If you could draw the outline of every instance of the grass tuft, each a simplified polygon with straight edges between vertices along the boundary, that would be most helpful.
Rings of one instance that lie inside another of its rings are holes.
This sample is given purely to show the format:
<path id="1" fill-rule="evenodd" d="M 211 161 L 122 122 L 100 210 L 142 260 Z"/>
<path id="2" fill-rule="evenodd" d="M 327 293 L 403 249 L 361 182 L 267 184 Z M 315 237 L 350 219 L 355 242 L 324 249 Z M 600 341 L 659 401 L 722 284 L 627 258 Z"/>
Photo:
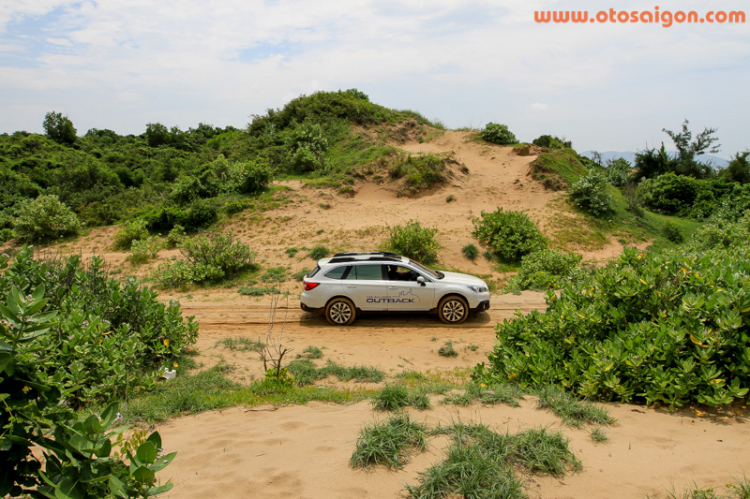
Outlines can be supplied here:
<path id="1" fill-rule="evenodd" d="M 386 384 L 385 388 L 384 388 L 374 396 L 372 402 L 373 408 L 377 410 L 392 411 L 402 408 L 409 405 L 409 393 L 407 388 L 402 385 Z"/>
<path id="2" fill-rule="evenodd" d="M 259 340 L 253 340 L 243 337 L 237 337 L 235 338 L 225 338 L 217 342 L 215 346 L 221 345 L 230 350 L 235 351 L 251 351 L 260 352 L 265 345 Z"/>
<path id="3" fill-rule="evenodd" d="M 449 357 L 457 357 L 458 354 L 453 347 L 452 341 L 447 341 L 444 345 L 439 348 L 438 353 L 440 356 Z"/>
<path id="4" fill-rule="evenodd" d="M 580 426 L 584 424 L 612 425 L 615 421 L 604 408 L 577 399 L 558 387 L 554 386 L 547 386 L 538 391 L 539 401 L 539 408 L 545 408 L 549 409 L 559 417 L 567 424 L 571 426 Z"/>
<path id="5" fill-rule="evenodd" d="M 424 425 L 410 421 L 408 413 L 400 413 L 390 417 L 385 423 L 375 423 L 362 429 L 355 448 L 350 460 L 350 466 L 354 468 L 360 467 L 365 468 L 376 465 L 383 465 L 389 468 L 402 468 L 408 461 L 408 450 L 416 450 L 420 452 L 426 450 L 425 429 Z"/>

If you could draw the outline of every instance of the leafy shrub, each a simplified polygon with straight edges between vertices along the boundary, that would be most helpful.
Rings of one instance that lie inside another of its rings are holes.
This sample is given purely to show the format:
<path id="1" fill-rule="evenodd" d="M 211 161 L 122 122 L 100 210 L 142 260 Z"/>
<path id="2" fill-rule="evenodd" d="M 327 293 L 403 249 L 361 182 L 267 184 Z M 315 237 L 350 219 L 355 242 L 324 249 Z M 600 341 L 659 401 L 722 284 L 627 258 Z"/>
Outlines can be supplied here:
<path id="1" fill-rule="evenodd" d="M 629 211 L 639 218 L 643 218 L 645 216 L 645 212 L 643 208 L 642 194 L 636 183 L 627 183 L 623 190 L 623 195 Z"/>
<path id="2" fill-rule="evenodd" d="M 470 260 L 473 261 L 478 257 L 479 253 L 479 249 L 473 243 L 469 243 L 462 248 L 462 252 L 465 257 Z"/>
<path id="3" fill-rule="evenodd" d="M 78 234 L 81 228 L 81 224 L 74 212 L 62 203 L 56 195 L 47 195 L 32 199 L 27 199 L 18 204 L 18 213 L 14 228 L 17 235 L 26 240 L 35 241 L 48 240 L 64 236 Z"/>
<path id="4" fill-rule="evenodd" d="M 711 405 L 727 404 L 746 395 L 750 384 L 750 360 L 747 349 L 747 331 L 750 324 L 750 253 L 746 246 L 730 251 L 689 252 L 674 250 L 655 255 L 641 253 L 631 248 L 625 250 L 620 258 L 580 282 L 566 283 L 558 296 L 551 293 L 547 296 L 548 308 L 544 313 L 536 311 L 497 326 L 498 343 L 490 357 L 490 369 L 478 368 L 474 376 L 490 383 L 512 380 L 523 386 L 559 385 L 566 387 L 576 396 L 630 402 L 660 403 L 673 407 L 695 402 Z"/>
<path id="5" fill-rule="evenodd" d="M 390 173 L 391 177 L 396 179 L 401 178 L 405 178 L 405 191 L 409 194 L 415 194 L 421 190 L 429 188 L 446 180 L 449 174 L 445 166 L 448 161 L 447 157 L 440 156 L 432 154 L 424 154 L 414 155 L 410 154 L 405 156 L 401 156 L 397 162 L 390 168 Z"/>
<path id="6" fill-rule="evenodd" d="M 614 200 L 607 188 L 608 182 L 603 173 L 591 172 L 582 177 L 572 185 L 570 192 L 570 197 L 575 204 L 591 213 L 595 216 L 601 216 L 612 211 Z"/>
<path id="7" fill-rule="evenodd" d="M 702 226 L 692 237 L 689 245 L 692 250 L 699 251 L 731 249 L 740 249 L 747 246 L 747 241 L 750 240 L 750 211 L 745 216 L 736 222 L 729 221 L 718 218 L 710 221 Z"/>
<path id="8" fill-rule="evenodd" d="M 247 162 L 234 163 L 230 169 L 230 177 L 232 180 L 232 186 L 236 185 L 236 191 L 245 194 L 254 194 L 265 189 L 272 180 L 273 176 L 269 166 L 263 163 L 252 161 L 245 161 Z"/>
<path id="9" fill-rule="evenodd" d="M 553 149 L 557 149 L 572 148 L 572 142 L 564 139 L 559 138 L 556 136 L 546 135 L 542 135 L 532 141 L 534 145 L 552 150 Z"/>
<path id="10" fill-rule="evenodd" d="M 317 260 L 327 257 L 330 253 L 330 251 L 327 247 L 323 246 L 315 246 L 310 252 L 310 258 Z"/>
<path id="11" fill-rule="evenodd" d="M 418 221 L 410 221 L 404 226 L 398 225 L 389 229 L 390 233 L 388 244 L 391 250 L 428 265 L 437 261 L 437 250 L 439 246 L 434 239 L 434 235 L 438 232 L 436 228 L 423 228 Z"/>
<path id="12" fill-rule="evenodd" d="M 149 231 L 164 233 L 171 230 L 176 226 L 185 227 L 183 229 L 191 232 L 212 225 L 218 218 L 218 213 L 214 205 L 205 200 L 196 200 L 186 209 L 176 205 L 166 205 L 159 208 L 151 208 L 141 217 L 146 221 Z"/>
<path id="13" fill-rule="evenodd" d="M 8 228 L 4 228 L 0 229 L 0 243 L 2 243 L 6 242 L 15 238 L 16 236 L 15 232 L 12 229 Z"/>
<path id="14" fill-rule="evenodd" d="M 685 216 L 692 208 L 702 191 L 705 191 L 705 183 L 692 177 L 677 175 L 673 173 L 668 173 L 655 178 L 647 179 L 642 182 L 640 188 L 642 198 L 645 206 L 656 212 L 670 215 Z"/>
<path id="15" fill-rule="evenodd" d="M 129 250 L 131 247 L 134 241 L 140 240 L 148 238 L 149 234 L 146 221 L 137 218 L 136 220 L 128 221 L 124 223 L 122 228 L 114 235 L 114 249 Z"/>
<path id="16" fill-rule="evenodd" d="M 524 212 L 508 211 L 498 208 L 495 212 L 489 213 L 482 211 L 481 216 L 473 221 L 475 229 L 473 233 L 476 238 L 489 247 L 493 254 L 502 261 L 511 262 L 520 261 L 523 256 L 544 249 L 548 243 L 536 225 Z"/>
<path id="17" fill-rule="evenodd" d="M 622 187 L 626 185 L 630 177 L 630 173 L 632 172 L 632 167 L 631 163 L 623 158 L 619 158 L 609 164 L 606 173 L 609 183 L 615 187 Z"/>
<path id="18" fill-rule="evenodd" d="M 163 247 L 159 237 L 151 236 L 145 239 L 133 241 L 131 248 L 131 253 L 128 259 L 134 264 L 141 264 L 146 263 L 156 258 L 159 250 Z"/>
<path id="19" fill-rule="evenodd" d="M 183 287 L 191 283 L 214 282 L 232 276 L 245 269 L 252 267 L 256 255 L 246 244 L 235 242 L 231 234 L 213 234 L 211 235 L 201 235 L 184 239 L 180 245 L 180 249 L 185 259 L 165 262 L 159 265 L 154 274 L 161 286 L 166 288 L 177 287 Z"/>
<path id="20" fill-rule="evenodd" d="M 563 282 L 582 278 L 584 273 L 579 267 L 582 257 L 581 255 L 546 249 L 524 256 L 521 261 L 521 267 L 518 274 L 511 279 L 507 286 L 506 290 L 517 291 L 529 289 L 536 290 L 556 289 L 560 287 Z"/>
<path id="21" fill-rule="evenodd" d="M 86 404 L 103 403 L 135 393 L 153 384 L 153 369 L 174 358 L 197 339 L 197 323 L 183 323 L 176 301 L 166 307 L 157 301 L 155 293 L 137 286 L 133 280 L 122 284 L 107 278 L 100 259 L 93 259 L 90 267 L 83 268 L 78 257 L 42 263 L 33 260 L 31 250 L 23 247 L 10 267 L 5 257 L 0 257 L 0 294 L 3 305 L 0 309 L 0 337 L 7 348 L 2 357 L 0 387 L 4 402 L 0 408 L 4 465 L 0 482 L 0 494 L 16 496 L 33 488 L 49 497 L 148 497 L 170 489 L 171 485 L 156 487 L 154 473 L 163 468 L 173 459 L 174 453 L 156 460 L 161 441 L 156 433 L 136 442 L 127 442 L 126 450 L 113 454 L 113 437 L 122 431 L 110 432 L 111 426 L 120 418 L 116 403 L 110 403 L 100 416 L 75 412 Z M 45 460 L 30 452 L 33 444 L 43 447 Z"/>
<path id="22" fill-rule="evenodd" d="M 517 140 L 515 136 L 506 125 L 489 122 L 481 132 L 481 136 L 485 141 L 502 145 L 517 143 Z"/>
<path id="23" fill-rule="evenodd" d="M 681 244 L 684 239 L 683 235 L 677 226 L 671 221 L 666 221 L 662 229 L 662 234 L 670 241 L 676 244 Z"/>
<path id="24" fill-rule="evenodd" d="M 164 245 L 165 248 L 170 249 L 178 247 L 183 240 L 185 236 L 185 229 L 180 225 L 175 225 L 168 233 L 165 240 Z"/>

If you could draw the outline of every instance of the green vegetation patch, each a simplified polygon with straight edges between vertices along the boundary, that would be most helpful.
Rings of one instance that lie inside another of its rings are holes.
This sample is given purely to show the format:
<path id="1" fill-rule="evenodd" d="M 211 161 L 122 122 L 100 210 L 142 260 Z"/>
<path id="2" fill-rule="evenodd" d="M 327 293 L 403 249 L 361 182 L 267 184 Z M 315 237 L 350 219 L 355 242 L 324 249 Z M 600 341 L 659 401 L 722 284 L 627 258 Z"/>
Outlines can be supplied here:
<path id="1" fill-rule="evenodd" d="M 360 467 L 367 468 L 371 466 L 381 465 L 391 468 L 401 468 L 409 461 L 409 451 L 423 452 L 426 448 L 425 429 L 424 425 L 412 421 L 407 413 L 399 413 L 388 418 L 385 422 L 372 424 L 362 429 L 358 438 L 355 449 L 350 460 L 350 466 L 354 468 Z"/>
<path id="2" fill-rule="evenodd" d="M 712 250 L 698 252 L 670 250 L 655 255 L 628 248 L 620 257 L 581 281 L 565 284 L 559 294 L 547 295 L 548 310 L 505 321 L 497 326 L 498 344 L 490 355 L 488 367 L 479 366 L 475 375 L 489 383 L 512 380 L 523 386 L 538 387 L 553 384 L 563 386 L 576 396 L 602 400 L 681 406 L 691 402 L 722 406 L 747 395 L 750 382 L 750 359 L 747 347 L 747 333 L 750 323 L 750 253 L 744 246 L 730 251 Z"/>
<path id="3" fill-rule="evenodd" d="M 572 185 L 582 176 L 589 172 L 586 165 L 589 161 L 576 153 L 573 149 L 564 148 L 562 149 L 556 149 L 540 155 L 531 164 L 531 170 L 533 178 L 543 183 L 544 187 L 554 190 L 562 190 Z"/>
<path id="4" fill-rule="evenodd" d="M 439 247 L 434 238 L 435 234 L 439 231 L 435 228 L 422 227 L 418 221 L 411 220 L 404 226 L 398 225 L 389 229 L 390 235 L 387 245 L 390 250 L 425 264 L 430 264 L 437 261 L 437 251 Z"/>

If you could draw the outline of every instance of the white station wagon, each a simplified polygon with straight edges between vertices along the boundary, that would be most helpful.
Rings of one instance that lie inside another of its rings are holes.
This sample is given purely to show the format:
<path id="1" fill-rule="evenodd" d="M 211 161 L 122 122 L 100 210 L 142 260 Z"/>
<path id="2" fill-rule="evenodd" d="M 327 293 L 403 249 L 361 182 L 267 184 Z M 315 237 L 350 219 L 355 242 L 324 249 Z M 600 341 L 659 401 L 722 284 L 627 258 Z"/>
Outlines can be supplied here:
<path id="1" fill-rule="evenodd" d="M 331 324 L 342 326 L 351 324 L 359 311 L 427 311 L 436 313 L 445 324 L 460 324 L 468 318 L 470 311 L 480 311 L 490 309 L 490 294 L 487 284 L 479 278 L 465 274 L 432 270 L 415 261 L 393 253 L 381 252 L 365 253 L 338 253 L 332 257 L 319 260 L 317 267 L 304 278 L 304 291 L 301 296 L 301 308 L 306 311 L 324 314 Z"/>

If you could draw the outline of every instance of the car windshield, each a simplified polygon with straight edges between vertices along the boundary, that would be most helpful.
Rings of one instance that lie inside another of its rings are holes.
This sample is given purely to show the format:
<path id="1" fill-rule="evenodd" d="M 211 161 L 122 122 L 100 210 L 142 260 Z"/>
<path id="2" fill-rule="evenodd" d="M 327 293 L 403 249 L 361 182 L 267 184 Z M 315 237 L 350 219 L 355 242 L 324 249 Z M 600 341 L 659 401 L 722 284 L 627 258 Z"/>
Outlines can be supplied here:
<path id="1" fill-rule="evenodd" d="M 410 260 L 411 263 L 418 268 L 428 275 L 436 279 L 441 279 L 445 276 L 442 272 L 433 270 L 426 267 L 418 262 L 414 260 Z"/>

